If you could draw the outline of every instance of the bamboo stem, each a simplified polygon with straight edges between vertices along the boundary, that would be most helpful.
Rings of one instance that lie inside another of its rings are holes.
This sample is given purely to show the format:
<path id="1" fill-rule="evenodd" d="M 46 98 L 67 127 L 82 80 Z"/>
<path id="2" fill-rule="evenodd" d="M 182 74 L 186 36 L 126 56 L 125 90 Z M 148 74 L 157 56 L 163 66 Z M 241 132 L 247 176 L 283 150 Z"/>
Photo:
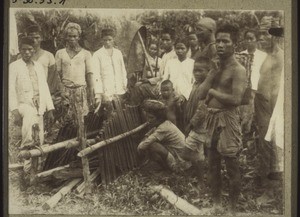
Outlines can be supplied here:
<path id="1" fill-rule="evenodd" d="M 66 166 L 62 166 L 55 168 L 45 171 L 42 172 L 37 174 L 38 179 L 39 178 L 42 178 L 47 177 L 51 175 L 56 171 L 64 170 L 65 169 L 70 167 L 70 165 L 64 165 Z"/>
<path id="2" fill-rule="evenodd" d="M 107 145 L 120 140 L 140 131 L 148 126 L 148 123 L 145 123 L 129 131 L 116 136 L 112 138 L 108 139 L 105 140 L 95 144 L 80 151 L 77 155 L 77 156 L 82 157 L 87 155 L 93 152 L 98 149 L 106 146 Z"/>

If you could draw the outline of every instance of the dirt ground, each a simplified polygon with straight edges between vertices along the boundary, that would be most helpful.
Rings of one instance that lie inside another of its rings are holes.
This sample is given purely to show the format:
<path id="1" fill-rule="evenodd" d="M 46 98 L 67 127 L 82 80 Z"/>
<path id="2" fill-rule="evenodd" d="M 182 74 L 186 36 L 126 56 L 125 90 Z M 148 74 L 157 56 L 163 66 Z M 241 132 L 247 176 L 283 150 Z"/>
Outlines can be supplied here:
<path id="1" fill-rule="evenodd" d="M 80 197 L 73 192 L 65 196 L 54 208 L 47 211 L 42 209 L 42 205 L 53 195 L 60 189 L 54 188 L 44 184 L 29 188 L 25 191 L 21 191 L 19 186 L 20 172 L 14 171 L 9 171 L 9 214 L 70 214 L 93 215 L 181 215 L 185 214 L 169 203 L 150 188 L 156 185 L 162 185 L 171 190 L 176 194 L 201 210 L 205 214 L 210 214 L 212 204 L 209 187 L 197 188 L 197 179 L 194 174 L 193 169 L 181 174 L 175 174 L 169 171 L 162 170 L 157 164 L 151 162 L 145 166 L 123 175 L 107 186 L 102 186 L 102 184 L 96 184 L 92 194 L 84 197 Z M 261 195 L 264 189 L 257 188 L 254 177 L 257 160 L 251 148 L 255 141 L 247 141 L 245 148 L 240 157 L 240 167 L 242 175 L 242 188 L 238 206 L 238 211 L 239 215 L 259 214 L 259 215 L 270 214 L 283 214 L 283 184 L 280 180 L 274 183 L 274 199 L 265 204 L 263 200 L 257 200 Z M 9 160 L 11 164 L 18 161 L 16 157 L 18 151 L 17 146 L 20 139 L 20 129 L 14 126 L 10 126 Z M 226 175 L 226 170 L 223 164 L 222 170 L 223 184 L 222 200 L 225 208 L 228 201 L 228 179 Z M 204 172 L 207 174 L 207 164 Z M 208 184 L 205 177 L 206 187 Z M 226 208 L 223 213 L 226 214 Z"/>

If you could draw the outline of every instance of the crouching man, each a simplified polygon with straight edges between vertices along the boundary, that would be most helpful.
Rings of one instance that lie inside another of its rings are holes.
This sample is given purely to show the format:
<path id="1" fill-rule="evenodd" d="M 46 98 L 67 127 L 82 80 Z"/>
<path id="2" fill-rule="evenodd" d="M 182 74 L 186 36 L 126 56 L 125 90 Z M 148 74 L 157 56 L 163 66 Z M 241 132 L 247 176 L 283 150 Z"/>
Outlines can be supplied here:
<path id="1" fill-rule="evenodd" d="M 185 141 L 185 136 L 171 121 L 167 120 L 166 110 L 166 106 L 161 102 L 154 100 L 148 100 L 144 102 L 143 107 L 146 113 L 147 118 L 152 128 L 145 136 L 145 137 L 142 141 L 138 146 L 138 153 L 143 156 L 148 156 L 150 159 L 155 161 L 165 168 L 167 168 L 175 172 L 181 172 L 189 168 L 193 161 L 193 157 L 198 156 L 198 154 L 193 152 L 186 146 Z"/>
<path id="2" fill-rule="evenodd" d="M 21 150 L 30 149 L 35 146 L 39 146 L 43 144 L 44 140 L 43 114 L 47 111 L 48 119 L 53 122 L 53 112 L 54 108 L 44 71 L 43 66 L 39 63 L 32 60 L 32 57 L 35 51 L 34 48 L 34 42 L 31 38 L 25 37 L 19 42 L 21 56 L 22 58 L 10 64 L 9 69 L 9 104 L 10 110 L 14 117 L 14 121 L 16 125 L 22 126 L 22 137 Z M 26 174 L 33 174 L 36 167 L 32 168 L 32 160 L 25 160 L 24 170 Z M 31 182 L 33 177 L 31 176 Z"/>

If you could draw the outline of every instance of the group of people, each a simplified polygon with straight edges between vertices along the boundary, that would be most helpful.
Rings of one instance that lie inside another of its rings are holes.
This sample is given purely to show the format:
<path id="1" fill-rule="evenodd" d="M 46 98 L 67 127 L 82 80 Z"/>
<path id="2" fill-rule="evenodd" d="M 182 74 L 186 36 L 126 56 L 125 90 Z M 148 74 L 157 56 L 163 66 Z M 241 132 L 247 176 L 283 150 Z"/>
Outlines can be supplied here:
<path id="1" fill-rule="evenodd" d="M 247 50 L 242 52 L 252 56 L 249 69 L 242 65 L 238 60 L 235 50 L 238 41 L 239 29 L 235 24 L 227 23 L 217 25 L 213 19 L 206 17 L 199 21 L 194 31 L 185 38 L 176 38 L 175 33 L 172 29 L 164 29 L 161 34 L 161 47 L 164 51 L 163 56 L 157 56 L 158 44 L 149 42 L 146 56 L 147 60 L 142 75 L 142 79 L 129 89 L 127 83 L 128 76 L 121 51 L 114 47 L 114 30 L 105 28 L 102 32 L 103 47 L 92 54 L 80 46 L 81 27 L 75 23 L 67 24 L 64 31 L 65 48 L 58 50 L 55 56 L 40 47 L 42 36 L 39 26 L 29 26 L 25 37 L 21 38 L 19 44 L 20 58 L 9 65 L 9 107 L 16 125 L 22 125 L 22 140 L 21 149 L 29 149 L 44 143 L 44 115 L 50 123 L 54 120 L 53 112 L 55 108 L 51 97 L 59 92 L 63 102 L 68 108 L 65 116 L 75 121 L 79 127 L 84 125 L 84 118 L 88 112 L 100 106 L 102 102 L 124 97 L 125 93 L 130 95 L 132 103 L 141 104 L 151 128 L 137 147 L 139 155 L 157 162 L 162 166 L 176 172 L 183 171 L 191 167 L 195 168 L 200 186 L 204 184 L 204 162 L 207 158 L 209 168 L 208 175 L 215 210 L 221 209 L 221 160 L 224 159 L 229 180 L 230 210 L 235 211 L 240 190 L 241 180 L 238 157 L 242 147 L 242 137 L 241 124 L 243 120 L 242 109 L 250 110 L 250 115 L 255 116 L 259 134 L 260 177 L 262 181 L 274 179 L 276 168 L 276 149 L 274 143 L 265 141 L 266 135 L 279 90 L 280 76 L 283 77 L 283 52 L 279 45 L 280 38 L 284 35 L 275 27 L 275 33 L 270 32 L 270 26 L 266 29 L 245 31 L 244 38 L 247 42 Z M 250 99 L 247 105 L 242 106 L 246 93 L 248 80 L 251 84 Z M 29 174 L 32 168 L 29 160 L 24 168 Z M 257 49 L 258 41 L 266 52 Z M 36 129 L 39 134 L 37 141 L 33 135 Z M 246 125 L 254 119 L 247 117 Z"/>

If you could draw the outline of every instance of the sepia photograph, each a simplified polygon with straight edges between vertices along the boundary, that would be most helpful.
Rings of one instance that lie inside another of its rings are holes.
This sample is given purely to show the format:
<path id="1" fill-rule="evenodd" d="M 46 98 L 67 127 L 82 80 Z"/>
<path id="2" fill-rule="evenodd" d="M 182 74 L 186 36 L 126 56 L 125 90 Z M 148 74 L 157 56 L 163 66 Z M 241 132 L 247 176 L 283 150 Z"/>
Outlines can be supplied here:
<path id="1" fill-rule="evenodd" d="M 285 10 L 172 9 L 86 8 L 9 8 L 8 69 L 8 214 L 91 215 L 175 215 L 179 216 L 196 215 L 215 216 L 284 215 L 286 202 L 285 159 L 285 106 L 285 17 Z"/>

